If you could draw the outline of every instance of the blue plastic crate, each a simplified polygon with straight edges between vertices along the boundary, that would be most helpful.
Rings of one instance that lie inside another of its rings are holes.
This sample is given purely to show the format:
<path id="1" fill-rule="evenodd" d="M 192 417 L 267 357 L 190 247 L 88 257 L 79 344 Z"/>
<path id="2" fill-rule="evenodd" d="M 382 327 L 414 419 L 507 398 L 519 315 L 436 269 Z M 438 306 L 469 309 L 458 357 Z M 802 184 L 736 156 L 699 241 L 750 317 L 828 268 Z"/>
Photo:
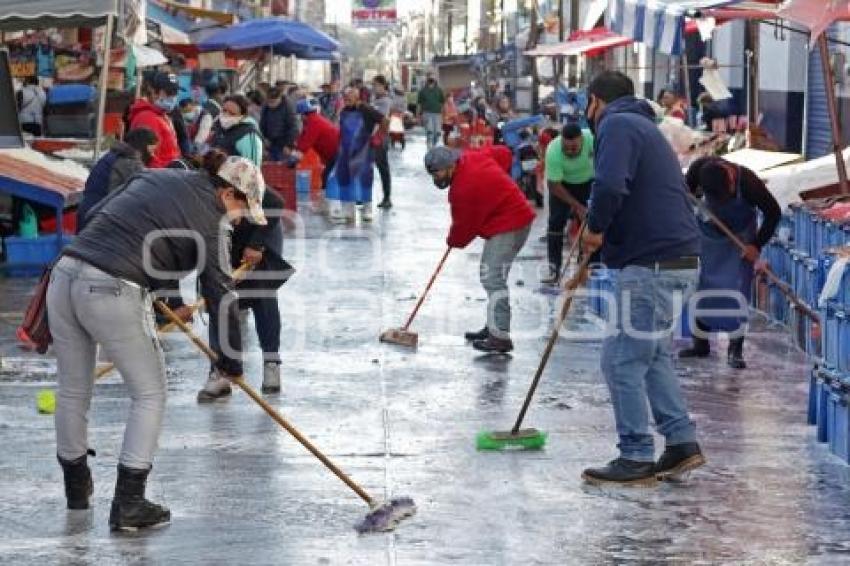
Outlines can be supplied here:
<path id="1" fill-rule="evenodd" d="M 825 274 L 819 266 L 819 261 L 816 259 L 807 259 L 804 263 L 805 268 L 806 284 L 805 288 L 806 294 L 800 297 L 809 305 L 816 305 L 825 280 Z"/>
<path id="2" fill-rule="evenodd" d="M 9 267 L 7 271 L 10 277 L 35 277 L 41 274 L 45 266 L 54 260 L 64 246 L 71 241 L 72 236 L 63 235 L 60 243 L 54 233 L 34 238 L 27 238 L 11 236 L 4 239 L 6 251 L 6 260 Z"/>
<path id="3" fill-rule="evenodd" d="M 838 369 L 838 364 L 840 337 L 838 320 L 835 309 L 832 305 L 828 305 L 819 309 L 821 320 L 821 332 L 823 351 L 823 362 L 826 367 L 833 370 Z"/>
<path id="4" fill-rule="evenodd" d="M 819 386 L 819 379 L 818 374 L 820 370 L 816 365 L 811 371 L 809 377 L 809 391 L 807 417 L 807 424 L 814 425 L 817 423 L 817 406 Z"/>
<path id="5" fill-rule="evenodd" d="M 829 442 L 828 404 L 832 389 L 831 384 L 833 379 L 828 376 L 826 372 L 821 372 L 818 377 L 816 396 L 816 423 L 817 428 L 816 433 L 817 442 Z"/>
<path id="6" fill-rule="evenodd" d="M 850 439 L 850 416 L 848 412 L 848 395 L 847 386 L 839 381 L 833 384 L 828 400 L 827 411 L 827 417 L 829 430 L 828 439 L 830 451 L 846 462 L 850 459 L 850 447 L 848 443 Z"/>
<path id="7" fill-rule="evenodd" d="M 607 320 L 609 308 L 607 299 L 614 291 L 614 272 L 606 268 L 599 267 L 592 270 L 589 283 L 592 294 L 590 302 L 592 310 L 596 315 Z"/>
<path id="8" fill-rule="evenodd" d="M 835 315 L 838 334 L 837 349 L 837 357 L 836 368 L 838 372 L 846 373 L 850 367 L 850 317 L 847 312 L 842 309 L 836 309 Z"/>

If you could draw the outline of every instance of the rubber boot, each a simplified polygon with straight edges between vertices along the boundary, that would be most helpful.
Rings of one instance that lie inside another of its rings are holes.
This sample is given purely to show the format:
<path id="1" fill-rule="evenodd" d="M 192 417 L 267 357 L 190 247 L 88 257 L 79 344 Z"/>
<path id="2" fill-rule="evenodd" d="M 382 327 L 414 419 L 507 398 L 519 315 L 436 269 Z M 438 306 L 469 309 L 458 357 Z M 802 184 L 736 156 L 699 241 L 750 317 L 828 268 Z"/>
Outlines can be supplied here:
<path id="1" fill-rule="evenodd" d="M 729 344 L 727 358 L 727 362 L 730 367 L 734 369 L 746 369 L 747 365 L 743 357 L 743 350 L 744 336 L 736 339 L 731 339 Z"/>
<path id="2" fill-rule="evenodd" d="M 710 356 L 710 342 L 706 339 L 694 337 L 692 339 L 692 347 L 679 351 L 678 357 L 683 359 L 692 358 L 704 358 Z"/>
<path id="3" fill-rule="evenodd" d="M 281 392 L 280 362 L 265 362 L 263 369 L 263 379 L 261 389 L 262 392 L 268 394 Z"/>
<path id="4" fill-rule="evenodd" d="M 119 464 L 115 493 L 110 512 L 109 523 L 111 531 L 131 531 L 158 526 L 170 522 L 170 511 L 165 507 L 151 502 L 145 499 L 145 493 L 146 481 L 151 469 L 132 469 Z"/>
<path id="5" fill-rule="evenodd" d="M 74 460 L 65 460 L 57 455 L 57 458 L 62 468 L 64 477 L 65 492 L 67 503 L 67 508 L 73 510 L 83 510 L 89 508 L 89 499 L 93 492 L 93 483 L 91 473 L 87 463 L 87 455 L 84 455 Z"/>

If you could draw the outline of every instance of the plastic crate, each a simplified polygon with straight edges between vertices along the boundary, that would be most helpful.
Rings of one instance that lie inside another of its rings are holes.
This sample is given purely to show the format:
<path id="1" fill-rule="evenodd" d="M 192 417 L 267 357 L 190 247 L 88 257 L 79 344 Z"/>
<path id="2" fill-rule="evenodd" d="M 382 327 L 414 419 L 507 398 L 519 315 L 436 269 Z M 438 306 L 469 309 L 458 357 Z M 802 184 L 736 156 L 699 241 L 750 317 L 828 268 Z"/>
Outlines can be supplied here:
<path id="1" fill-rule="evenodd" d="M 832 383 L 833 379 L 827 372 L 821 371 L 818 376 L 816 392 L 816 438 L 818 442 L 829 442 L 828 406 L 830 397 L 832 390 Z"/>
<path id="2" fill-rule="evenodd" d="M 818 374 L 820 370 L 816 365 L 811 371 L 809 375 L 809 391 L 807 417 L 807 424 L 812 425 L 816 425 L 817 421 L 817 406 L 819 383 L 819 379 Z"/>
<path id="3" fill-rule="evenodd" d="M 839 345 L 839 327 L 834 306 L 828 305 L 819 309 L 822 325 L 823 364 L 828 368 L 833 370 L 838 369 Z"/>
<path id="4" fill-rule="evenodd" d="M 836 359 L 836 370 L 843 372 L 847 372 L 850 367 L 850 318 L 845 310 L 836 309 L 835 314 L 837 333 L 838 331 Z"/>
<path id="5" fill-rule="evenodd" d="M 828 441 L 831 452 L 846 462 L 850 459 L 850 429 L 850 414 L 848 414 L 848 389 L 846 384 L 839 381 L 833 383 L 827 402 L 827 411 Z"/>
<path id="6" fill-rule="evenodd" d="M 10 277 L 35 277 L 41 274 L 45 266 L 55 259 L 63 247 L 71 241 L 71 236 L 62 235 L 61 243 L 57 241 L 57 235 L 47 235 L 34 238 L 27 238 L 11 236 L 4 239 L 6 254 L 6 261 L 9 266 L 7 271 Z"/>
<path id="7" fill-rule="evenodd" d="M 295 188 L 297 194 L 310 194 L 311 188 L 313 173 L 311 169 L 297 169 L 295 177 Z"/>

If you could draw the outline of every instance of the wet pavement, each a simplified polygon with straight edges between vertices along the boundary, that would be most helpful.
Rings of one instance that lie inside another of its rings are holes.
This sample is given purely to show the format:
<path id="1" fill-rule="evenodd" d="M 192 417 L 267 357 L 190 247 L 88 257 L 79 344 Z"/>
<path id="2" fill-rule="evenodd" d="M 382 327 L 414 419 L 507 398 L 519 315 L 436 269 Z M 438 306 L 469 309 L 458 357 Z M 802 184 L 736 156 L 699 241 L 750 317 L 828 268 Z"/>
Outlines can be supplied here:
<path id="1" fill-rule="evenodd" d="M 93 510 L 67 513 L 56 459 L 52 418 L 35 412 L 35 392 L 55 384 L 55 368 L 48 357 L 28 359 L 14 347 L 13 332 L 33 280 L 0 280 L 0 439 L 0 563 L 7 564 L 588 564 L 749 564 L 846 563 L 850 560 L 849 468 L 814 441 L 813 430 L 805 424 L 807 365 L 784 330 L 756 318 L 747 347 L 749 370 L 734 373 L 719 355 L 679 369 L 709 463 L 683 483 L 648 489 L 599 489 L 582 485 L 580 470 L 615 457 L 613 421 L 605 386 L 598 369 L 600 343 L 588 337 L 560 338 L 526 422 L 549 433 L 548 446 L 540 452 L 478 453 L 473 444 L 478 430 L 509 428 L 521 403 L 558 307 L 557 297 L 538 292 L 544 254 L 542 214 L 510 277 L 517 349 L 511 357 L 482 357 L 463 342 L 462 332 L 483 325 L 485 298 L 477 280 L 481 243 L 452 254 L 413 327 L 421 338 L 416 351 L 377 342 L 380 330 L 401 325 L 441 255 L 449 220 L 445 194 L 434 189 L 420 167 L 424 145 L 417 139 L 393 157 L 395 208 L 376 214 L 373 225 L 334 229 L 304 206 L 303 222 L 287 241 L 287 256 L 299 271 L 282 290 L 284 393 L 268 399 L 376 499 L 411 495 L 420 512 L 390 534 L 358 536 L 352 527 L 368 508 L 242 393 L 223 403 L 199 407 L 194 399 L 208 366 L 188 340 L 175 333 L 165 338 L 169 371 L 169 405 L 149 489 L 149 497 L 172 508 L 171 526 L 136 536 L 111 536 L 106 525 L 128 401 L 119 376 L 111 375 L 97 384 L 90 415 L 90 444 L 95 449 Z M 252 323 L 248 325 L 247 379 L 259 389 L 262 367 Z"/>

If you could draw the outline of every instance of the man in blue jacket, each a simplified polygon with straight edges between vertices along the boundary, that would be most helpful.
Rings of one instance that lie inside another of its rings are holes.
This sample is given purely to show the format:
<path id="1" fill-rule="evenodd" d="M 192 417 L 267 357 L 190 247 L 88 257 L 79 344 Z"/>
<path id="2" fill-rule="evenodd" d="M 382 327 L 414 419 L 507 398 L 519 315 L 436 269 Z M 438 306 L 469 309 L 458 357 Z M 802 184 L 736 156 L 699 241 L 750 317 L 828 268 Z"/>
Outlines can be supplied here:
<path id="1" fill-rule="evenodd" d="M 633 82 L 621 72 L 605 71 L 596 76 L 588 88 L 589 100 L 586 115 L 591 129 L 595 130 L 595 173 L 583 242 L 586 254 L 601 248 L 603 262 L 617 271 L 615 293 L 618 316 L 616 333 L 604 340 L 601 365 L 610 391 L 619 441 L 620 456 L 602 468 L 585 469 L 582 478 L 591 484 L 654 485 L 657 479 L 680 475 L 706 462 L 696 441 L 695 423 L 690 419 L 670 354 L 670 335 L 684 303 L 695 288 L 699 271 L 700 233 L 687 199 L 685 182 L 675 154 L 655 124 L 653 112 L 647 102 L 635 98 Z M 667 447 L 658 462 L 654 462 L 654 442 L 649 426 L 648 405 L 659 433 L 665 437 Z"/>

